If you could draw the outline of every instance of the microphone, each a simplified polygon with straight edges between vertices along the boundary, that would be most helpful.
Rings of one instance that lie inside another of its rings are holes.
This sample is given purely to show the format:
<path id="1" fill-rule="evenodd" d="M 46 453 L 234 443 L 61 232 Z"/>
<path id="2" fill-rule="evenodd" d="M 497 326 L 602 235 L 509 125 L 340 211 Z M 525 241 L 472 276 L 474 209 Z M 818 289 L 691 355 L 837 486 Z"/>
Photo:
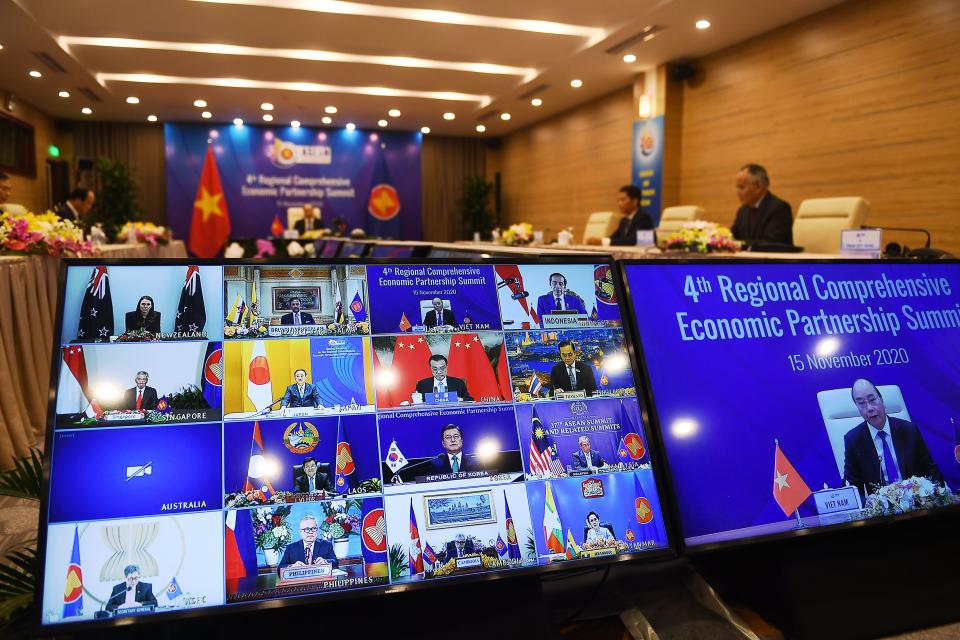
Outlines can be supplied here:
<path id="1" fill-rule="evenodd" d="M 132 591 L 133 588 L 129 586 L 127 586 L 126 591 L 128 592 Z"/>
<path id="2" fill-rule="evenodd" d="M 255 417 L 261 415 L 266 415 L 270 410 L 273 406 L 282 401 L 283 397 L 282 396 L 276 400 L 262 410 L 259 411 L 251 417 Z"/>
<path id="3" fill-rule="evenodd" d="M 520 300 L 526 298 L 530 295 L 528 291 L 522 291 L 511 295 L 512 300 Z"/>
<path id="4" fill-rule="evenodd" d="M 880 229 L 884 231 L 897 231 L 917 233 L 925 234 L 926 240 L 924 248 L 931 248 L 931 234 L 927 229 L 921 228 L 897 227 L 886 227 L 874 225 L 862 225 L 860 229 Z"/>

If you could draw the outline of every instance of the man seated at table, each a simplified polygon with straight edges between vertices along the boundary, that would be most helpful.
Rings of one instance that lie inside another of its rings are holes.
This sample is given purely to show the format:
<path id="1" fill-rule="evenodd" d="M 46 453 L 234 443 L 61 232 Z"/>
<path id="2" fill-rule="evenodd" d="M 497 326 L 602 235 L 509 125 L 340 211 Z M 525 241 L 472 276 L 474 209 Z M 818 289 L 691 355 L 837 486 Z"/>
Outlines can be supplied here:
<path id="1" fill-rule="evenodd" d="M 474 401 L 469 393 L 464 379 L 447 376 L 448 362 L 447 357 L 437 354 L 429 356 L 428 363 L 432 372 L 432 377 L 419 380 L 416 385 L 416 393 L 423 395 L 430 393 L 456 393 L 458 400 L 467 401 Z"/>
<path id="2" fill-rule="evenodd" d="M 288 386 L 281 401 L 281 408 L 294 408 L 311 407 L 315 408 L 320 407 L 322 403 L 319 392 L 315 385 L 306 382 L 307 376 L 307 372 L 302 368 L 296 370 L 294 374 L 295 383 Z"/>
<path id="3" fill-rule="evenodd" d="M 468 455 L 463 452 L 464 440 L 461 428 L 455 424 L 448 424 L 441 429 L 441 444 L 443 451 L 430 461 L 428 466 L 433 473 L 438 475 L 464 472 L 483 471 L 482 467 L 475 460 L 473 456 Z"/>
<path id="4" fill-rule="evenodd" d="M 618 192 L 616 201 L 618 210 L 622 216 L 617 228 L 610 237 L 610 244 L 616 246 L 625 246 L 636 245 L 637 241 L 636 232 L 640 230 L 649 230 L 655 228 L 649 215 L 642 211 L 640 204 L 642 197 L 641 189 L 633 185 L 624 185 Z M 590 237 L 586 239 L 586 244 L 601 244 L 601 238 Z"/>
<path id="5" fill-rule="evenodd" d="M 289 300 L 290 312 L 281 316 L 280 321 L 281 325 L 312 325 L 316 324 L 312 314 L 301 310 L 302 306 L 301 299 L 294 297 Z"/>
<path id="6" fill-rule="evenodd" d="M 574 470 L 585 470 L 594 471 L 599 468 L 605 466 L 605 462 L 601 455 L 598 451 L 592 450 L 592 445 L 588 436 L 585 435 L 578 438 L 579 450 L 573 452 L 572 458 Z"/>
<path id="7" fill-rule="evenodd" d="M 320 213 L 309 203 L 303 205 L 303 218 L 294 223 L 294 227 L 300 234 L 324 228 Z"/>
<path id="8" fill-rule="evenodd" d="M 135 386 L 125 391 L 121 409 L 134 410 L 155 410 L 158 402 L 158 396 L 155 388 L 148 386 L 149 374 L 145 371 L 137 371 L 135 378 Z"/>
<path id="9" fill-rule="evenodd" d="M 281 570 L 285 568 L 303 568 L 317 564 L 322 560 L 328 561 L 334 569 L 338 568 L 338 560 L 334 552 L 333 545 L 326 539 L 317 539 L 319 528 L 317 518 L 312 515 L 306 515 L 301 518 L 299 525 L 301 540 L 288 544 L 278 564 L 277 570 L 278 575 L 282 575 Z"/>
<path id="10" fill-rule="evenodd" d="M 302 465 L 303 475 L 300 475 L 295 478 L 294 491 L 298 493 L 312 493 L 320 491 L 333 492 L 333 484 L 329 474 L 318 471 L 319 467 L 317 460 L 314 457 L 310 456 L 305 458 Z"/>
<path id="11" fill-rule="evenodd" d="M 454 540 L 446 543 L 446 556 L 447 560 L 454 558 L 459 558 L 476 553 L 475 546 L 472 539 L 468 539 L 463 533 L 458 533 Z"/>
<path id="12" fill-rule="evenodd" d="M 561 391 L 561 392 L 584 391 L 587 396 L 591 396 L 598 390 L 593 369 L 588 363 L 577 361 L 577 355 L 571 340 L 563 340 L 558 343 L 558 349 L 561 359 L 551 370 L 550 377 L 550 385 L 554 392 Z"/>
<path id="13" fill-rule="evenodd" d="M 737 172 L 735 180 L 737 195 L 741 205 L 736 214 L 736 218 L 731 230 L 735 238 L 750 246 L 760 243 L 774 243 L 788 245 L 793 244 L 792 229 L 793 219 L 790 205 L 777 197 L 769 191 L 770 178 L 765 168 L 757 164 L 746 164 Z"/>
<path id="14" fill-rule="evenodd" d="M 156 607 L 158 603 L 152 591 L 152 584 L 140 581 L 140 571 L 137 565 L 131 564 L 124 567 L 124 582 L 115 585 L 105 606 L 106 610 L 112 612 L 121 609 L 142 606 L 151 606 Z"/>
<path id="15" fill-rule="evenodd" d="M 95 191 L 84 187 L 78 187 L 70 192 L 65 202 L 56 211 L 57 215 L 62 218 L 80 224 L 84 223 L 85 218 L 92 208 L 95 201 Z"/>
<path id="16" fill-rule="evenodd" d="M 584 301 L 577 295 L 568 291 L 567 286 L 567 279 L 563 273 L 552 273 L 549 277 L 550 292 L 538 297 L 537 304 L 537 313 L 542 328 L 544 324 L 544 316 L 560 311 L 573 312 L 586 315 L 587 313 Z"/>
<path id="17" fill-rule="evenodd" d="M 457 326 L 455 315 L 451 309 L 445 309 L 441 298 L 434 298 L 432 301 L 432 310 L 426 313 L 424 323 L 427 328 L 433 328 L 439 326 Z"/>

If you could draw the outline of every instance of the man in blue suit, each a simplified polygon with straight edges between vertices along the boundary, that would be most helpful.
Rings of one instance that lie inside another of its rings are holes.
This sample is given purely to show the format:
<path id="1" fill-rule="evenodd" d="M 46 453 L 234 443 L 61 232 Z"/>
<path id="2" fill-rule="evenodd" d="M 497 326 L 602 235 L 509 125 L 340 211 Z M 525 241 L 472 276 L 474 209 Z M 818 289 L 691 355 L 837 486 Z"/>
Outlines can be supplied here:
<path id="1" fill-rule="evenodd" d="M 605 467 L 605 462 L 599 452 L 592 449 L 592 445 L 588 436 L 580 436 L 578 439 L 579 450 L 573 452 L 572 458 L 574 471 L 583 469 L 592 471 L 600 467 Z"/>
<path id="2" fill-rule="evenodd" d="M 884 401 L 877 387 L 868 379 L 857 379 L 852 386 L 852 397 L 864 421 L 844 435 L 844 480 L 857 487 L 865 496 L 864 485 L 881 486 L 914 476 L 923 476 L 936 483 L 943 483 L 943 477 L 932 458 L 919 430 L 911 422 L 887 416 Z"/>
<path id="3" fill-rule="evenodd" d="M 296 383 L 287 387 L 286 391 L 281 401 L 281 407 L 290 407 L 294 408 L 301 407 L 318 407 L 322 405 L 321 399 L 318 389 L 313 385 L 306 382 L 307 372 L 303 369 L 297 369 L 294 375 Z"/>
<path id="4" fill-rule="evenodd" d="M 559 311 L 566 311 L 587 314 L 584 302 L 578 295 L 567 291 L 567 281 L 564 275 L 560 273 L 552 273 L 549 278 L 551 293 L 539 296 L 537 303 L 537 312 L 542 327 L 544 327 L 543 316 Z"/>
<path id="5" fill-rule="evenodd" d="M 312 515 L 307 515 L 300 519 L 300 530 L 301 540 L 297 542 L 292 542 L 286 547 L 277 569 L 279 575 L 281 569 L 288 567 L 304 567 L 315 564 L 322 558 L 328 561 L 334 569 L 338 568 L 338 560 L 334 552 L 333 545 L 327 540 L 323 539 L 317 540 L 318 531 L 319 529 L 317 519 Z"/>

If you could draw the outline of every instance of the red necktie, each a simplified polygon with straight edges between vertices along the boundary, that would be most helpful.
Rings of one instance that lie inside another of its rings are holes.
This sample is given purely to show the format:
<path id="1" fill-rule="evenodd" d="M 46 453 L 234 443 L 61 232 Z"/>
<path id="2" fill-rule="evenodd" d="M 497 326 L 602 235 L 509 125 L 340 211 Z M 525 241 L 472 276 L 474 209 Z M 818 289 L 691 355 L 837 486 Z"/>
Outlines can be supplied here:
<path id="1" fill-rule="evenodd" d="M 312 564 L 312 545 L 308 547 L 306 547 L 305 560 L 305 564 Z"/>
<path id="2" fill-rule="evenodd" d="M 136 409 L 139 410 L 142 408 L 142 390 L 138 390 L 137 398 L 136 403 Z"/>

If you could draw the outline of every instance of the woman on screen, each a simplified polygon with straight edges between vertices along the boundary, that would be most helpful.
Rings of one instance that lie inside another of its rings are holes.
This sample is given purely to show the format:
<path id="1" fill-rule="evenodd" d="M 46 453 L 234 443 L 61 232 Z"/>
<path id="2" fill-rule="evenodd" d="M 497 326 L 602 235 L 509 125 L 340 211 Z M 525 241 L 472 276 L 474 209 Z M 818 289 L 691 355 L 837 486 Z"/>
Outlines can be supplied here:
<path id="1" fill-rule="evenodd" d="M 161 316 L 160 312 L 155 311 L 153 299 L 149 296 L 141 296 L 138 302 L 137 308 L 133 311 L 127 312 L 125 316 L 125 331 L 128 332 L 139 330 L 144 330 L 154 333 L 159 333 Z"/>
<path id="2" fill-rule="evenodd" d="M 584 543 L 601 543 L 615 540 L 613 533 L 608 527 L 610 525 L 602 525 L 599 517 L 596 512 L 590 511 L 587 516 L 587 525 Z"/>

